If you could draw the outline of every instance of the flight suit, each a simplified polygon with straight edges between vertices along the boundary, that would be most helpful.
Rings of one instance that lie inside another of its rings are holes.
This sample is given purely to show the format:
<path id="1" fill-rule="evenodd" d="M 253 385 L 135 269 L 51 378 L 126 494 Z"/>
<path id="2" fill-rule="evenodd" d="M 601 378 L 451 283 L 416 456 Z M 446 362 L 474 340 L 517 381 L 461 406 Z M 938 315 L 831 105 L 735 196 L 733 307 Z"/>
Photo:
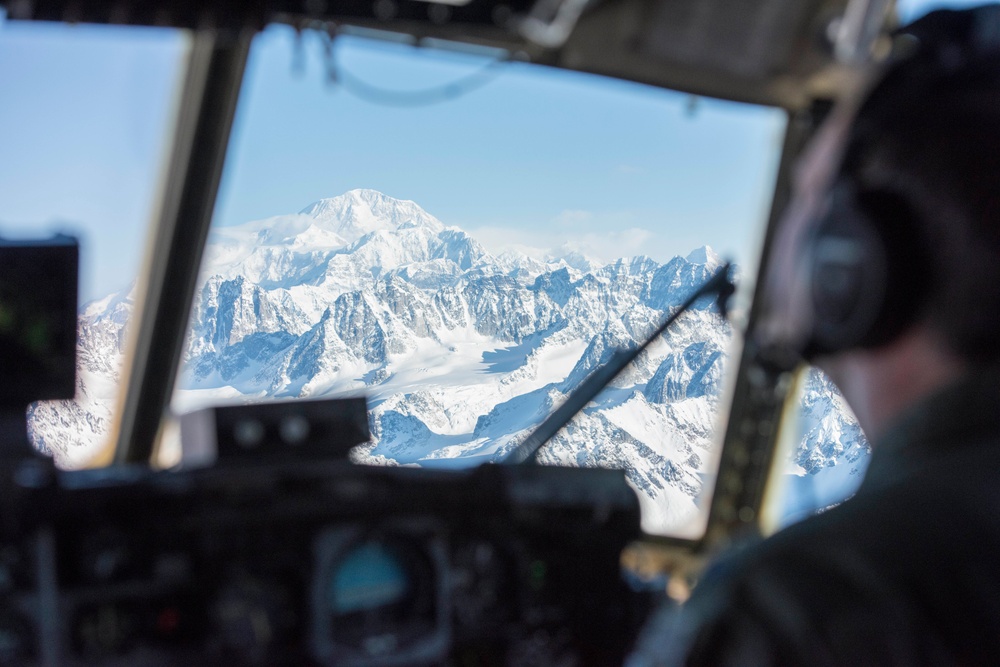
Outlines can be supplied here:
<path id="1" fill-rule="evenodd" d="M 907 665 L 1000 665 L 1000 367 L 992 366 L 973 373 L 911 407 L 874 446 L 869 469 L 856 495 L 838 506 L 777 533 L 773 537 L 731 553 L 709 570 L 690 601 L 682 609 L 663 613 L 648 629 L 629 665 Z"/>

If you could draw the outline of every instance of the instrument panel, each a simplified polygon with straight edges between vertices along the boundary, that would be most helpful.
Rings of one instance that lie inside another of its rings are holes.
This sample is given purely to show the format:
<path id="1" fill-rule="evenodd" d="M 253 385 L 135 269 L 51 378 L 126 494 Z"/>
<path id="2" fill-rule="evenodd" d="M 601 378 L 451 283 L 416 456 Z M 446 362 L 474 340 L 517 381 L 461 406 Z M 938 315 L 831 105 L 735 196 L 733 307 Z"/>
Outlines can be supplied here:
<path id="1" fill-rule="evenodd" d="M 154 472 L 125 468 L 59 474 L 40 461 L 23 461 L 4 472 L 4 522 L 0 544 L 0 665 L 348 665 L 619 665 L 646 614 L 650 601 L 623 581 L 618 560 L 623 546 L 639 536 L 639 504 L 621 472 L 527 466 L 488 466 L 465 472 L 353 466 L 345 461 L 229 464 L 192 472 Z"/>

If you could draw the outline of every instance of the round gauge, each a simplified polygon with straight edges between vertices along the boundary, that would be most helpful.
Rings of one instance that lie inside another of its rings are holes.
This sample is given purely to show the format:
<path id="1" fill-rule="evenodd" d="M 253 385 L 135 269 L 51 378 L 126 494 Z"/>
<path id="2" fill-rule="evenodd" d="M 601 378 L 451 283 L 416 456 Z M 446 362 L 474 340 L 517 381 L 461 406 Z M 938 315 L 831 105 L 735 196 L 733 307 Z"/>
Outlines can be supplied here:
<path id="1" fill-rule="evenodd" d="M 126 652 L 136 639 L 137 619 L 134 610 L 120 604 L 106 603 L 83 609 L 76 618 L 74 632 L 76 643 L 81 653 L 90 658 L 104 658 L 120 655 Z"/>
<path id="2" fill-rule="evenodd" d="M 130 574 L 135 569 L 134 548 L 124 530 L 114 526 L 105 526 L 93 533 L 85 535 L 78 549 L 80 571 L 86 580 L 94 582 L 105 582 L 118 580 Z"/>
<path id="3" fill-rule="evenodd" d="M 474 633 L 481 633 L 489 629 L 494 629 L 510 620 L 515 608 L 516 598 L 516 586 L 510 585 L 510 566 L 504 555 L 488 541 L 476 541 L 462 544 L 456 547 L 452 553 L 451 598 L 453 622 L 459 627 Z"/>
<path id="4" fill-rule="evenodd" d="M 427 637 L 436 628 L 437 617 L 434 570 L 428 557 L 422 550 L 402 539 L 373 539 L 352 544 L 333 560 L 325 590 L 333 644 L 358 650 L 372 656 L 391 654 Z"/>
<path id="5" fill-rule="evenodd" d="M 228 577 L 217 596 L 212 609 L 213 635 L 220 641 L 228 655 L 234 655 L 248 665 L 268 664 L 272 653 L 284 644 L 296 624 L 296 616 L 289 592 L 281 585 L 269 579 L 258 579 L 244 573 L 234 573 Z"/>
<path id="6" fill-rule="evenodd" d="M 393 550 L 378 542 L 369 542 L 352 549 L 338 564 L 332 576 L 330 590 L 330 605 L 334 615 L 345 615 L 390 606 L 403 601 L 409 591 L 411 582 L 405 566 Z"/>

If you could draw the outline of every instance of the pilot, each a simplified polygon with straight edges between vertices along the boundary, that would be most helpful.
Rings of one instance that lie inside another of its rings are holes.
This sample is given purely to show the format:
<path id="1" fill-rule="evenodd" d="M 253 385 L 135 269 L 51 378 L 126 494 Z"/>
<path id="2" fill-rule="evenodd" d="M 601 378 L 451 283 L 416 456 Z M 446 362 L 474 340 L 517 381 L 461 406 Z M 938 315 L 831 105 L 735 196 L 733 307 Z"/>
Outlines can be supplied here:
<path id="1" fill-rule="evenodd" d="M 934 12 L 897 32 L 890 61 L 833 110 L 796 167 L 792 200 L 779 228 L 772 264 L 763 285 L 769 306 L 755 335 L 758 342 L 793 348 L 828 373 L 848 400 L 872 445 L 872 462 L 855 497 L 758 543 L 728 554 L 707 571 L 688 604 L 650 626 L 630 665 L 1000 665 L 1000 5 L 967 10 Z"/>

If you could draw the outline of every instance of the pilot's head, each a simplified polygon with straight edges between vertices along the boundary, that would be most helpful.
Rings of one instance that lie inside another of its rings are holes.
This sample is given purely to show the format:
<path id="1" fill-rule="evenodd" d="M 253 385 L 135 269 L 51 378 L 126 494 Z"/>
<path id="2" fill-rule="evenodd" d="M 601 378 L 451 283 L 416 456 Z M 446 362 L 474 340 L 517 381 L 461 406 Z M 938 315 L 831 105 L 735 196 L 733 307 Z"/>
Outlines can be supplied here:
<path id="1" fill-rule="evenodd" d="M 765 284 L 774 316 L 763 319 L 762 339 L 783 342 L 812 358 L 829 359 L 853 350 L 884 350 L 918 327 L 933 333 L 947 353 L 965 364 L 1000 358 L 1000 5 L 971 10 L 934 12 L 898 32 L 892 62 L 836 107 L 803 156 L 794 175 L 794 196 L 775 243 L 775 262 Z"/>

